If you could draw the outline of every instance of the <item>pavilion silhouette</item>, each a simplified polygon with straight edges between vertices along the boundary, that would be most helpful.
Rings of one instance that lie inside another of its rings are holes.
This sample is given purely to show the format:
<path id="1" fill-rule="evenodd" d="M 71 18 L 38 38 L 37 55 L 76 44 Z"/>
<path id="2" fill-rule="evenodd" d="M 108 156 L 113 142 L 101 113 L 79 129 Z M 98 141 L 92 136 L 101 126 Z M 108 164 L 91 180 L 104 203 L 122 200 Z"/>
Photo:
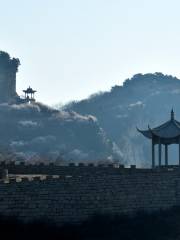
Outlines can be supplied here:
<path id="1" fill-rule="evenodd" d="M 164 165 L 167 166 L 168 166 L 168 146 L 171 144 L 178 144 L 179 146 L 179 163 L 178 163 L 180 166 L 180 122 L 175 119 L 173 108 L 171 111 L 171 116 L 170 120 L 155 128 L 150 128 L 148 124 L 148 130 L 141 130 L 137 128 L 137 130 L 152 141 L 152 167 L 153 169 L 156 165 L 155 156 L 155 145 L 158 145 L 158 165 L 160 166 Z M 162 145 L 164 145 L 165 155 L 165 160 L 164 164 L 162 164 Z"/>
<path id="2" fill-rule="evenodd" d="M 34 94 L 38 91 L 34 90 L 29 86 L 26 90 L 23 90 L 23 91 L 25 94 L 25 100 L 28 102 L 35 102 Z"/>

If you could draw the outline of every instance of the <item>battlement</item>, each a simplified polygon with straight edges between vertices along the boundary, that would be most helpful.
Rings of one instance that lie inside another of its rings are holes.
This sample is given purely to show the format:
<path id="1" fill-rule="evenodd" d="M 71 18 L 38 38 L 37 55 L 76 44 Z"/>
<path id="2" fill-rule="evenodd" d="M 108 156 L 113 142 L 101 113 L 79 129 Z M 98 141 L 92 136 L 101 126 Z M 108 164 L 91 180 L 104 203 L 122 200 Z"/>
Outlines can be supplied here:
<path id="1" fill-rule="evenodd" d="M 70 163 L 62 165 L 58 165 L 53 162 L 47 163 L 43 162 L 35 163 L 36 164 L 26 161 L 28 162 L 11 161 L 1 161 L 0 164 L 0 166 L 14 166 L 12 167 L 17 166 L 44 166 L 48 167 L 57 166 L 64 166 L 68 167 L 66 166 L 73 167 L 113 167 L 117 168 L 122 166 L 123 168 L 124 166 L 125 165 L 115 164 L 102 164 L 86 163 Z M 135 165 L 131 165 L 132 167 L 134 166 L 135 168 Z"/>
<path id="2" fill-rule="evenodd" d="M 122 173 L 135 172 L 135 173 L 142 172 L 150 172 L 155 171 L 160 172 L 176 170 L 180 169 L 179 165 L 164 166 L 153 168 L 155 169 L 145 168 L 136 168 L 135 164 L 128 167 L 123 165 L 113 164 L 88 164 L 81 163 L 77 164 L 71 163 L 68 165 L 56 165 L 52 163 L 48 164 L 41 163 L 35 164 L 31 164 L 23 162 L 0 162 L 0 169 L 8 169 L 9 174 L 15 174 L 22 175 L 20 174 L 29 175 L 27 174 L 34 175 L 52 175 L 69 176 L 73 176 L 90 175 L 88 174 L 95 175 L 112 174 L 114 175 Z"/>
<path id="3" fill-rule="evenodd" d="M 12 174 L 34 174 L 55 175 L 81 175 L 93 173 L 97 173 L 96 174 L 104 172 L 113 171 L 114 173 L 118 170 L 123 169 L 126 167 L 122 165 L 114 165 L 112 164 L 106 165 L 98 164 L 100 165 L 89 164 L 85 164 L 81 163 L 77 164 L 71 163 L 68 165 L 56 165 L 52 163 L 48 164 L 41 163 L 35 164 L 31 164 L 23 162 L 19 163 L 20 162 L 0 162 L 0 168 L 4 169 L 8 169 L 9 173 Z M 132 169 L 136 168 L 134 167 L 136 166 L 131 166 Z"/>

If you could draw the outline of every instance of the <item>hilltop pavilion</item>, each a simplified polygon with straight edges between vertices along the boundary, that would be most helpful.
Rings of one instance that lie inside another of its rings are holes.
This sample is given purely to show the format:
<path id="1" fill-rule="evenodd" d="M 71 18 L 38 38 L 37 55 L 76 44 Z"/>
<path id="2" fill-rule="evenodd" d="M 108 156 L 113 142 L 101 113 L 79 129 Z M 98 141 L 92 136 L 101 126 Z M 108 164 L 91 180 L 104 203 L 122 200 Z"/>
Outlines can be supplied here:
<path id="1" fill-rule="evenodd" d="M 158 145 L 158 165 L 160 166 L 164 165 L 167 166 L 168 166 L 168 146 L 171 144 L 178 144 L 179 146 L 179 166 L 180 164 L 180 122 L 176 120 L 175 120 L 173 108 L 171 112 L 171 116 L 170 120 L 155 128 L 150 128 L 148 125 L 148 130 L 141 130 L 137 129 L 137 130 L 152 141 L 152 167 L 153 169 L 156 165 L 155 158 L 155 145 Z M 162 156 L 162 145 L 164 145 L 165 155 L 165 160 L 164 164 L 162 164 L 162 159 L 161 154 Z"/>
<path id="2" fill-rule="evenodd" d="M 25 94 L 25 100 L 28 102 L 35 102 L 34 94 L 38 91 L 34 90 L 29 86 L 26 90 L 23 90 L 23 91 Z"/>

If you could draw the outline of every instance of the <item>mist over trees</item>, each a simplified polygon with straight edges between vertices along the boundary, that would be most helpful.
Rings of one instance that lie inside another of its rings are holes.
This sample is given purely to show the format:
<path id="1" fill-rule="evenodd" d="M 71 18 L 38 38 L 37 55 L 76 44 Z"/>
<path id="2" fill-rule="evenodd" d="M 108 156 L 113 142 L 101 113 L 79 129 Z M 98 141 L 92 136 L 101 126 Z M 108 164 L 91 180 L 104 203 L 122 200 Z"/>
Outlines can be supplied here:
<path id="1" fill-rule="evenodd" d="M 0 146 L 5 149 L 8 149 L 10 153 L 14 153 L 14 156 L 11 155 L 11 160 L 16 159 L 19 161 L 23 159 L 33 162 L 40 161 L 54 161 L 58 163 L 75 162 L 79 162 L 83 161 L 90 162 L 97 161 L 101 162 L 106 161 L 111 162 L 115 157 L 117 160 L 117 155 L 113 150 L 113 144 L 107 137 L 104 131 L 99 126 L 95 117 L 89 115 L 83 116 L 72 111 L 59 111 L 39 103 L 35 103 L 33 104 L 0 104 Z"/>

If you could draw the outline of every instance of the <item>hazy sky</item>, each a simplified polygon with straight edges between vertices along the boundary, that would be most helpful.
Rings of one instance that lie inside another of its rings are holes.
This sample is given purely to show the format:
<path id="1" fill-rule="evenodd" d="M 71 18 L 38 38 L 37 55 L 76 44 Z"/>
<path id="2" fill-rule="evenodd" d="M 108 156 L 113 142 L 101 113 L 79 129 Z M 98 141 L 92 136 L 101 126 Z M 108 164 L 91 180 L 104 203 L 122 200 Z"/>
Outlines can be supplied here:
<path id="1" fill-rule="evenodd" d="M 0 49 L 8 52 L 11 56 L 20 58 L 21 64 L 17 78 L 17 89 L 19 94 L 21 94 L 21 90 L 30 85 L 34 88 L 38 90 L 37 99 L 48 104 L 52 104 L 60 102 L 65 102 L 75 99 L 82 99 L 93 93 L 100 91 L 108 90 L 115 84 L 121 85 L 123 80 L 137 73 L 156 72 L 160 72 L 180 76 L 180 0 L 174 0 L 61 0 L 0 0 Z"/>

